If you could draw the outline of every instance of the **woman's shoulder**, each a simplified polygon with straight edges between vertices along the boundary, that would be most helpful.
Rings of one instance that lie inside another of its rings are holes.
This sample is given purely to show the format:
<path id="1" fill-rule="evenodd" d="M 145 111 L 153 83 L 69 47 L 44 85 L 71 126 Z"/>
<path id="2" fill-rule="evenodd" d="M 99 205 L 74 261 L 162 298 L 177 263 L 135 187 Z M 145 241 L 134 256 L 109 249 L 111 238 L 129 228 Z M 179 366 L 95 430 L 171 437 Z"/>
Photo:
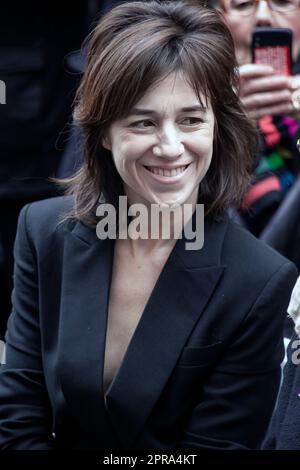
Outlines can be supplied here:
<path id="1" fill-rule="evenodd" d="M 44 214 L 45 215 L 52 217 L 58 216 L 63 213 L 67 211 L 71 210 L 74 204 L 74 196 L 57 196 L 59 197 L 54 197 L 33 202 L 26 205 L 25 207 L 29 208 L 29 213 L 33 215 L 37 215 L 42 218 Z"/>
<path id="2" fill-rule="evenodd" d="M 18 230 L 25 230 L 30 238 L 37 239 L 48 239 L 54 233 L 58 233 L 63 231 L 67 223 L 70 224 L 74 224 L 74 221 L 69 221 L 63 222 L 65 217 L 72 209 L 74 202 L 74 198 L 71 196 L 62 196 L 60 197 L 55 197 L 38 201 L 25 205 L 22 209 L 19 217 Z"/>
<path id="3" fill-rule="evenodd" d="M 245 228 L 233 221 L 229 219 L 223 247 L 223 256 L 231 260 L 231 263 L 234 259 L 239 265 L 241 270 L 243 269 L 248 270 L 250 266 L 257 272 L 262 272 L 266 274 L 270 274 L 280 268 L 282 265 L 287 264 L 294 266 L 292 262 L 268 245 L 255 237 Z"/>

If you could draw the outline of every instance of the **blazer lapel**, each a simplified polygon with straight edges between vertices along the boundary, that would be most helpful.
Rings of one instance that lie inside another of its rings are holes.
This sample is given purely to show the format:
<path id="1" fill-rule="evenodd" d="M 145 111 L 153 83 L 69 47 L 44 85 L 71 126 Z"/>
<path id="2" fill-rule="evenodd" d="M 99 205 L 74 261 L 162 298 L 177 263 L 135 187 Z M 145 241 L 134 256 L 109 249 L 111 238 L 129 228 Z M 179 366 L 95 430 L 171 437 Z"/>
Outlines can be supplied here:
<path id="1" fill-rule="evenodd" d="M 95 232 L 78 222 L 72 232 L 67 232 L 65 239 L 63 271 L 61 312 L 59 346 L 59 374 L 61 381 L 61 385 L 65 400 L 75 412 L 76 416 L 87 433 L 94 434 L 96 439 L 103 431 L 105 416 L 102 378 L 103 374 L 103 362 L 105 343 L 107 312 L 108 300 L 111 275 L 114 242 L 109 240 L 101 241 L 97 238 Z"/>
<path id="2" fill-rule="evenodd" d="M 224 269 L 220 263 L 221 251 L 225 231 L 227 223 L 219 224 L 206 222 L 205 229 L 205 240 L 203 249 L 199 251 L 185 251 L 185 238 L 178 241 L 166 264 L 154 289 L 134 334 L 118 372 L 107 394 L 107 406 L 114 429 L 124 447 L 129 448 L 133 443 L 154 406 L 174 367 L 182 350 L 211 297 Z"/>

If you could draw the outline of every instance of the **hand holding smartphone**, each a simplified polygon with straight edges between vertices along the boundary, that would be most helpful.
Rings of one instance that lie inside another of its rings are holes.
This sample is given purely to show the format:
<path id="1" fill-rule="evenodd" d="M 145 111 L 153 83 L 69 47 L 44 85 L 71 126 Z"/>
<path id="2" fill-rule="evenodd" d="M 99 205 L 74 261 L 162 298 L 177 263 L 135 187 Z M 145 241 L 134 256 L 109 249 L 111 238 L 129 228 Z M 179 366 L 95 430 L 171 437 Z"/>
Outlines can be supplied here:
<path id="1" fill-rule="evenodd" d="M 252 57 L 253 63 L 269 65 L 272 66 L 276 74 L 288 76 L 291 75 L 292 69 L 292 30 L 285 28 L 275 28 L 259 27 L 254 30 L 252 36 Z"/>

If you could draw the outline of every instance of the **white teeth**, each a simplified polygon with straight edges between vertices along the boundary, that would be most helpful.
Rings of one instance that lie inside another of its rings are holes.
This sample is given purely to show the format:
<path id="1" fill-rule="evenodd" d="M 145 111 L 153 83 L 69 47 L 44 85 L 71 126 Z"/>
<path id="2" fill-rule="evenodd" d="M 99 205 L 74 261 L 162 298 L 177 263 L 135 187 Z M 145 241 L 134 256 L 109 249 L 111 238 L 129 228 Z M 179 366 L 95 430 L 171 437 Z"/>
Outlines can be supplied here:
<path id="1" fill-rule="evenodd" d="M 146 167 L 148 170 L 154 174 L 167 177 L 171 177 L 176 176 L 183 172 L 187 167 L 187 165 L 184 166 L 169 170 L 156 167 Z"/>

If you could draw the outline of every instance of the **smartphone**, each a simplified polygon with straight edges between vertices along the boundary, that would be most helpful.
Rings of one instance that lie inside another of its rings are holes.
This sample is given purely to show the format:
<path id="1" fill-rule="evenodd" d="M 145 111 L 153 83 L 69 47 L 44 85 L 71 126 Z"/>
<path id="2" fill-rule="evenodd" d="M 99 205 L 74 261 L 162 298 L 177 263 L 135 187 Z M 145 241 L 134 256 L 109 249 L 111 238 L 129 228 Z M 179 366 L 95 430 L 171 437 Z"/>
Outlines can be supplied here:
<path id="1" fill-rule="evenodd" d="M 253 31 L 252 38 L 252 59 L 253 63 L 271 65 L 274 69 L 276 73 L 283 75 L 291 75 L 292 71 L 292 32 L 290 29 L 282 28 L 258 27 Z"/>

